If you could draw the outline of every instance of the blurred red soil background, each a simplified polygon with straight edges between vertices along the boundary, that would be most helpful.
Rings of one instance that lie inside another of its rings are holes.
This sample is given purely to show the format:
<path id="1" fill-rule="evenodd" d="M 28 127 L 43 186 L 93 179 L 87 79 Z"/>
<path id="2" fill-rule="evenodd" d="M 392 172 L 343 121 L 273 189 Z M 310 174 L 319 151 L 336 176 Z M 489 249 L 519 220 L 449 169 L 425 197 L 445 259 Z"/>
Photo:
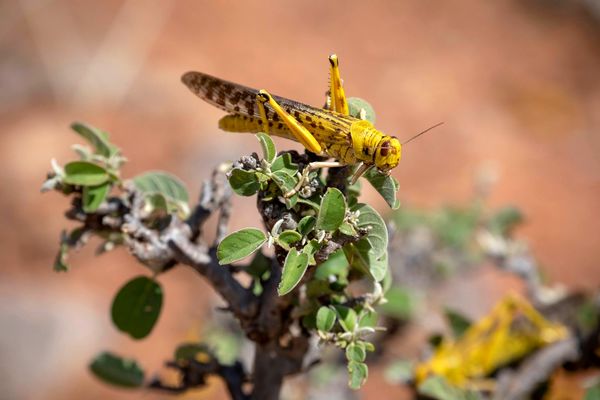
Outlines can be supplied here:
<path id="1" fill-rule="evenodd" d="M 402 140 L 440 121 L 446 124 L 405 147 L 403 161 L 394 173 L 401 185 L 400 197 L 404 204 L 424 207 L 463 202 L 471 197 L 474 177 L 482 168 L 492 170 L 499 178 L 490 197 L 490 205 L 517 204 L 528 219 L 517 235 L 528 240 L 550 283 L 560 282 L 572 289 L 593 289 L 599 287 L 600 232 L 600 22 L 590 14 L 595 2 L 559 1 L 458 1 L 298 2 L 108 1 L 96 2 L 25 0 L 0 3 L 0 183 L 0 399 L 166 399 L 162 394 L 113 389 L 97 381 L 86 371 L 88 360 L 106 348 L 137 359 L 149 372 L 157 371 L 179 341 L 195 339 L 216 300 L 210 288 L 190 270 L 179 268 L 160 277 L 166 291 L 164 312 L 150 337 L 138 343 L 118 334 L 110 323 L 109 309 L 113 295 L 128 278 L 147 272 L 122 249 L 96 259 L 91 246 L 71 258 L 71 272 L 57 275 L 51 269 L 61 229 L 68 225 L 61 214 L 68 204 L 60 195 L 38 193 L 52 157 L 64 164 L 74 157 L 69 146 L 79 139 L 67 129 L 72 120 L 82 120 L 108 131 L 130 160 L 124 169 L 128 177 L 148 169 L 165 169 L 184 178 L 193 196 L 214 165 L 258 149 L 253 136 L 222 133 L 216 128 L 221 112 L 196 99 L 178 80 L 186 70 L 198 70 L 315 105 L 322 104 L 327 84 L 327 54 L 338 53 L 347 94 L 368 99 L 377 111 L 377 128 Z M 231 229 L 260 224 L 252 200 L 237 198 Z M 362 392 L 364 398 L 399 398 L 400 392 L 385 383 L 377 369 Z M 217 379 L 207 388 L 184 397 L 198 399 L 217 399 L 225 394 Z M 495 293 L 507 292 L 514 280 L 480 278 Z M 491 303 L 494 299 L 480 299 L 485 291 L 462 287 L 460 294 L 464 301 Z M 387 206 L 370 191 L 364 195 L 384 213 Z M 279 148 L 298 146 L 279 140 Z"/>

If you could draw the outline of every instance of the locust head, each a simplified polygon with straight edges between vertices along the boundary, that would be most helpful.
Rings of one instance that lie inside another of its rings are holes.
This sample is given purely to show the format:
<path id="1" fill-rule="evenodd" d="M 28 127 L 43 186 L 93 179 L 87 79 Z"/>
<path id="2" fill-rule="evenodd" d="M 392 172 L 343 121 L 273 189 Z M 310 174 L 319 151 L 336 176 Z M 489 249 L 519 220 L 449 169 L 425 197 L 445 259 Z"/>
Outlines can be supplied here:
<path id="1" fill-rule="evenodd" d="M 388 174 L 398 165 L 401 157 L 401 148 L 402 146 L 398 139 L 394 137 L 385 136 L 378 144 L 375 156 L 375 165 L 381 173 Z"/>

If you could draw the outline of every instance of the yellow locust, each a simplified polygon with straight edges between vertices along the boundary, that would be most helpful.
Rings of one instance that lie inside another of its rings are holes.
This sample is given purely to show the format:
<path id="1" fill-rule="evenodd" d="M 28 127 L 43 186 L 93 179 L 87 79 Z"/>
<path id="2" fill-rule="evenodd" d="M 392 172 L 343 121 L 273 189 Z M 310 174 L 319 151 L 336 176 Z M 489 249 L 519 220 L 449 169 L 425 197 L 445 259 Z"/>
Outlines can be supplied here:
<path id="1" fill-rule="evenodd" d="M 335 167 L 349 165 L 359 165 L 351 180 L 354 182 L 371 167 L 376 167 L 382 174 L 387 174 L 400 163 L 402 145 L 396 137 L 386 135 L 376 129 L 369 121 L 349 115 L 349 110 L 340 76 L 338 57 L 332 54 L 329 58 L 330 66 L 330 84 L 325 108 L 318 108 L 270 94 L 264 90 L 257 90 L 233 83 L 199 72 L 188 72 L 182 76 L 183 83 L 196 95 L 211 104 L 228 112 L 219 122 L 219 128 L 231 132 L 262 132 L 300 142 L 306 149 L 318 155 L 334 158 L 336 162 L 319 162 L 311 163 L 303 175 L 306 179 L 307 171 L 325 167 Z M 298 188 L 286 194 L 286 198 L 294 193 Z M 299 186 L 303 183 L 301 178 Z"/>
<path id="2" fill-rule="evenodd" d="M 427 377 L 435 375 L 441 376 L 453 384 L 465 388 L 490 388 L 489 381 L 482 380 L 496 370 L 524 357 L 538 348 L 567 338 L 569 333 L 566 327 L 558 323 L 549 321 L 543 316 L 525 299 L 515 294 L 511 294 L 496 305 L 489 314 L 469 327 L 459 340 L 445 340 L 440 344 L 431 358 L 427 361 L 417 365 L 415 372 L 416 383 L 421 384 Z"/>

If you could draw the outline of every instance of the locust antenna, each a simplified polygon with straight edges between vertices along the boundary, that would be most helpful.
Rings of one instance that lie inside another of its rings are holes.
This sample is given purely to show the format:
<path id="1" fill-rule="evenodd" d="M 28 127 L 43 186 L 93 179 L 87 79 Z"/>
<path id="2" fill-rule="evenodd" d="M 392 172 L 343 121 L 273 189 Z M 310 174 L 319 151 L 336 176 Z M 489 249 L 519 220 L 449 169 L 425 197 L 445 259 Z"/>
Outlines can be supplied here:
<path id="1" fill-rule="evenodd" d="M 401 144 L 404 145 L 415 139 L 429 131 L 445 123 L 443 122 L 441 122 L 428 128 L 412 137 L 406 141 Z"/>

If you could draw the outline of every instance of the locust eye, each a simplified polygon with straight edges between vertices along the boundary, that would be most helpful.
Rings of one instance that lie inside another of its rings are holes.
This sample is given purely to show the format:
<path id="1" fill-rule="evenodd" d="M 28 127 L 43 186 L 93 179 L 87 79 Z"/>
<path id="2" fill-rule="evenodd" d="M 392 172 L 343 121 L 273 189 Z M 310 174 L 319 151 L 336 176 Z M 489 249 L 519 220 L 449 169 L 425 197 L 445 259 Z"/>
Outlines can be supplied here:
<path id="1" fill-rule="evenodd" d="M 389 140 L 384 141 L 380 147 L 380 152 L 381 156 L 387 156 L 391 148 L 391 144 Z"/>

